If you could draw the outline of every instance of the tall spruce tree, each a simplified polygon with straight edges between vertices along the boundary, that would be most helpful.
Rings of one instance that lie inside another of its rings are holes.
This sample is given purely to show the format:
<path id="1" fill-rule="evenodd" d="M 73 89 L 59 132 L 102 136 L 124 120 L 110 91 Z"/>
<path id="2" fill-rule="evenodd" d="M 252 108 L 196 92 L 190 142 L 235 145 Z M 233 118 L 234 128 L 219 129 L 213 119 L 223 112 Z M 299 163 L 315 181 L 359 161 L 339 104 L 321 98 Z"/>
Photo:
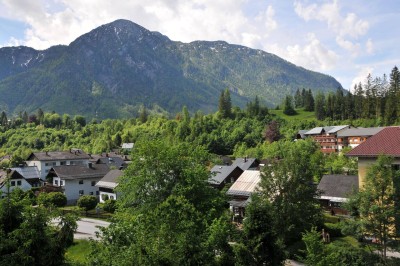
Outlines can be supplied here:
<path id="1" fill-rule="evenodd" d="M 223 118 L 230 118 L 232 115 L 232 109 L 230 93 L 228 89 L 224 90 L 226 91 L 222 91 L 219 100 L 219 113 L 222 119 Z"/>

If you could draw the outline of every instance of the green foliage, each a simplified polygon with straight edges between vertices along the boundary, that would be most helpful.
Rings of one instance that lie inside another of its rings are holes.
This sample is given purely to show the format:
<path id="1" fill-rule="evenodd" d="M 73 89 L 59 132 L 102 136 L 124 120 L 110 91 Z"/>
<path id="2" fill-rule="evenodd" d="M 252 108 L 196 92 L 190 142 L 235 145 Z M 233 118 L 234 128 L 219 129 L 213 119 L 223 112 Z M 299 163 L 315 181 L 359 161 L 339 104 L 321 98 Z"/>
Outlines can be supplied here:
<path id="1" fill-rule="evenodd" d="M 67 199 L 65 195 L 61 192 L 53 192 L 47 193 L 44 192 L 40 193 L 37 199 L 37 201 L 39 204 L 44 206 L 47 207 L 53 206 L 58 207 L 64 207 L 67 203 Z"/>
<path id="2" fill-rule="evenodd" d="M 103 207 L 104 211 L 112 213 L 114 213 L 117 207 L 116 200 L 110 199 L 108 199 L 104 202 Z"/>
<path id="3" fill-rule="evenodd" d="M 77 206 L 84 209 L 86 212 L 90 210 L 92 210 L 96 207 L 98 202 L 97 203 L 97 198 L 94 196 L 86 195 L 84 195 L 80 197 L 77 202 Z"/>

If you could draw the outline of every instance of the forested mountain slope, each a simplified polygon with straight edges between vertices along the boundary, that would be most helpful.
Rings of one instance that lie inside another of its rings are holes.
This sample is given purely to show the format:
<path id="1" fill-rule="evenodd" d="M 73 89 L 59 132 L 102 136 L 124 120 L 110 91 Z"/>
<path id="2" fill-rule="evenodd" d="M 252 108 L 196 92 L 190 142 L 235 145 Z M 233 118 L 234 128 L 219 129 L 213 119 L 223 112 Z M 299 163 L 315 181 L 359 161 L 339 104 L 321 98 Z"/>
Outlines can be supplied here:
<path id="1" fill-rule="evenodd" d="M 99 118 L 126 117 L 137 114 L 138 108 L 143 104 L 150 109 L 177 113 L 185 104 L 190 111 L 202 110 L 206 112 L 215 111 L 218 105 L 218 97 L 222 89 L 230 88 L 233 105 L 244 106 L 248 100 L 257 95 L 271 106 L 279 103 L 286 94 L 291 94 L 299 87 L 323 92 L 336 90 L 341 85 L 332 77 L 298 67 L 270 53 L 220 41 L 213 42 L 197 41 L 190 43 L 175 42 L 157 32 L 152 32 L 130 21 L 124 20 L 117 21 L 101 26 L 78 38 L 68 46 L 55 46 L 43 51 L 39 51 L 28 47 L 6 47 L 0 49 L 0 108 L 8 113 L 31 112 L 40 107 L 45 110 L 73 114 L 81 114 L 91 118 L 97 114 Z"/>

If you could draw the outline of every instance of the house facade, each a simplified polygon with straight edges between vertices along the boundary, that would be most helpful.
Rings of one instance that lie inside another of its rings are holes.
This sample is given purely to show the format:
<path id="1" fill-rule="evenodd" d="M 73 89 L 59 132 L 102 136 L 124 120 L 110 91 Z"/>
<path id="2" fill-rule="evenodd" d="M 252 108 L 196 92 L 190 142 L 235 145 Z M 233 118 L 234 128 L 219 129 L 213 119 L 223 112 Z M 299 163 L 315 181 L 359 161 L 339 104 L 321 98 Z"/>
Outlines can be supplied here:
<path id="1" fill-rule="evenodd" d="M 245 208 L 249 203 L 251 194 L 255 192 L 258 187 L 259 183 L 261 180 L 261 174 L 259 170 L 245 170 L 239 177 L 232 185 L 229 189 L 226 194 L 231 197 L 231 200 L 229 201 L 230 209 L 233 213 L 233 220 L 236 222 L 241 222 L 245 215 Z"/>
<path id="2" fill-rule="evenodd" d="M 56 187 L 60 187 L 67 198 L 67 204 L 75 204 L 81 195 L 88 195 L 99 196 L 99 190 L 96 185 L 98 181 L 102 178 L 109 172 L 109 167 L 105 164 L 92 164 L 90 162 L 88 166 L 82 165 L 67 165 L 55 166 L 51 168 L 46 178 L 52 179 L 52 185 Z"/>
<path id="3" fill-rule="evenodd" d="M 6 197 L 8 192 L 12 192 L 14 189 L 18 188 L 24 191 L 26 191 L 32 188 L 32 185 L 19 173 L 15 170 L 9 169 L 5 169 L 7 170 L 0 170 L 0 186 L 1 196 L 2 198 Z"/>
<path id="4" fill-rule="evenodd" d="M 321 147 L 321 151 L 326 154 L 334 153 L 340 151 L 341 145 L 338 145 L 338 143 L 337 134 L 342 130 L 350 128 L 350 126 L 348 125 L 340 125 L 342 126 L 337 126 L 317 127 L 312 129 L 304 133 L 301 134 L 304 136 L 313 138 L 315 142 L 319 143 Z"/>
<path id="5" fill-rule="evenodd" d="M 395 170 L 400 170 L 400 127 L 396 127 L 386 127 L 376 134 L 372 136 L 349 152 L 345 155 L 352 157 L 358 157 L 358 168 L 359 188 L 363 187 L 368 170 L 371 165 L 375 163 L 379 155 L 386 155 L 392 157 L 394 160 L 392 166 Z"/>
<path id="6" fill-rule="evenodd" d="M 88 166 L 90 156 L 81 150 L 79 149 L 70 149 L 69 151 L 41 152 L 34 152 L 29 155 L 26 161 L 27 166 L 36 166 L 40 174 L 40 178 L 44 180 L 48 174 L 51 168 L 58 166 L 77 165 L 84 166 Z"/>
<path id="7" fill-rule="evenodd" d="M 98 187 L 99 191 L 99 199 L 100 203 L 104 203 L 106 199 L 110 199 L 117 200 L 118 194 L 115 190 L 115 189 L 118 185 L 118 180 L 123 174 L 124 173 L 120 170 L 116 169 L 114 170 L 110 170 L 100 181 L 96 183 L 96 187 Z"/>
<path id="8" fill-rule="evenodd" d="M 373 127 L 369 128 L 349 128 L 338 132 L 337 137 L 338 147 L 339 151 L 346 147 L 349 147 L 354 148 L 364 142 L 370 137 L 376 134 L 381 131 L 385 127 Z"/>

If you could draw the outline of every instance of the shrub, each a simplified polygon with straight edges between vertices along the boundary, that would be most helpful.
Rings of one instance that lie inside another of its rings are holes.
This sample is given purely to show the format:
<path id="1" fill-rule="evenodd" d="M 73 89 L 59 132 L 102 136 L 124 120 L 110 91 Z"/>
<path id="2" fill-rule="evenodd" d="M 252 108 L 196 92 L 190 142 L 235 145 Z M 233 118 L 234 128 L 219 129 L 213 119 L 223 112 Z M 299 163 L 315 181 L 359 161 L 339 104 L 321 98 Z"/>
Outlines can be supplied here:
<path id="1" fill-rule="evenodd" d="M 59 192 L 52 192 L 48 193 L 40 193 L 37 199 L 37 202 L 41 205 L 48 207 L 52 206 L 61 207 L 65 206 L 67 202 L 67 198 L 66 197 L 63 193 Z"/>
<path id="2" fill-rule="evenodd" d="M 86 212 L 93 209 L 97 206 L 97 198 L 94 196 L 86 195 L 84 195 L 80 197 L 77 203 L 78 207 L 83 208 Z"/>
<path id="3" fill-rule="evenodd" d="M 104 201 L 103 207 L 104 211 L 112 213 L 116 212 L 115 211 L 117 206 L 116 205 L 116 200 L 111 199 Z"/>
<path id="4" fill-rule="evenodd" d="M 331 238 L 334 237 L 339 237 L 343 236 L 341 230 L 342 232 L 341 224 L 339 223 L 325 223 L 324 226 L 329 234 Z"/>

